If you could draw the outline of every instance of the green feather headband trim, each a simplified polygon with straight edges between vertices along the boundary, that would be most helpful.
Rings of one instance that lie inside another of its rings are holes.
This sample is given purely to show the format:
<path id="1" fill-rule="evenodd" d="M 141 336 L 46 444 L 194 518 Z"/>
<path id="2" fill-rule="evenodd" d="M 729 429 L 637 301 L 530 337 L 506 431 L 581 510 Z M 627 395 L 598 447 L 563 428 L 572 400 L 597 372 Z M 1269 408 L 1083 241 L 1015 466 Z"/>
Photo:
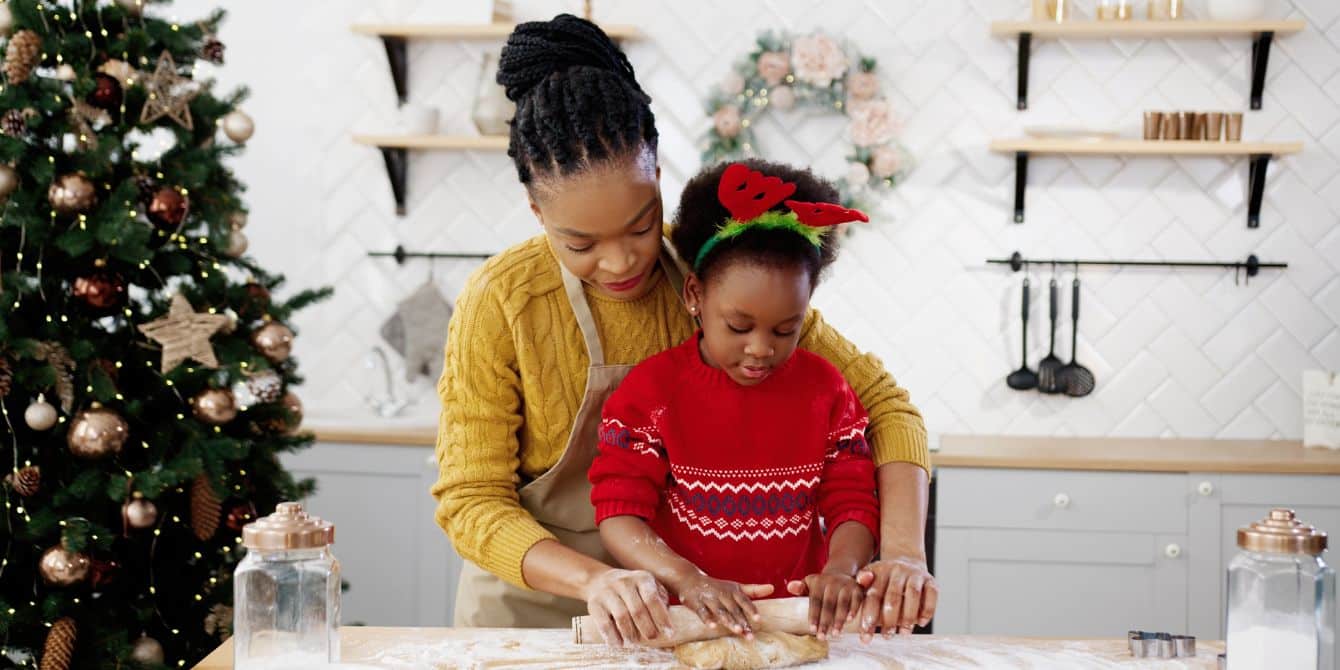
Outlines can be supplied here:
<path id="1" fill-rule="evenodd" d="M 826 229 L 801 223 L 795 212 L 782 212 L 768 211 L 748 221 L 743 222 L 729 218 L 703 246 L 698 253 L 694 263 L 694 271 L 698 271 L 707 255 L 720 243 L 737 237 L 749 230 L 780 230 L 791 231 L 802 236 L 817 249 L 821 247 Z"/>

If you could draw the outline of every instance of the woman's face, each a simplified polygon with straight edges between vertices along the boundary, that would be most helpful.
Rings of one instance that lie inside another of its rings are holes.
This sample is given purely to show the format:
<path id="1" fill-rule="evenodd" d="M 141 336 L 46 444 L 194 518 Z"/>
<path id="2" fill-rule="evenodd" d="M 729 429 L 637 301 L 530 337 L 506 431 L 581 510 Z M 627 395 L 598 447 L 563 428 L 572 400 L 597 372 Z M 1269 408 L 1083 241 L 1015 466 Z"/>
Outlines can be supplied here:
<path id="1" fill-rule="evenodd" d="M 603 294 L 619 300 L 634 300 L 647 294 L 653 286 L 652 277 L 660 254 L 663 212 L 659 189 L 659 170 L 649 150 L 636 158 L 545 183 L 532 191 L 531 207 L 543 227 L 550 245 L 558 259 L 571 273 Z"/>
<path id="2" fill-rule="evenodd" d="M 696 274 L 690 275 L 685 286 L 685 300 L 691 312 L 699 317 L 702 333 L 699 349 L 703 361 L 710 366 L 722 370 L 738 385 L 751 386 L 760 383 L 785 363 L 796 349 L 812 291 L 810 276 L 805 267 L 766 267 L 749 263 L 733 262 L 718 269 L 705 284 Z"/>

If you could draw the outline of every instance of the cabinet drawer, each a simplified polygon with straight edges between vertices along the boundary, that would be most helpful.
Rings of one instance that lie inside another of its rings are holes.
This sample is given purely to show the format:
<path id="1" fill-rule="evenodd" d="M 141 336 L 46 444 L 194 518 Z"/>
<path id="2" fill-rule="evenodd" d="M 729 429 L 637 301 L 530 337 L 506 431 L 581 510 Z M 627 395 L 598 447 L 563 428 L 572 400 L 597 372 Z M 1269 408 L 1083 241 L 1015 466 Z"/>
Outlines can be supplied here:
<path id="1" fill-rule="evenodd" d="M 1185 534 L 1188 514 L 1188 481 L 1185 475 L 1177 474 L 959 468 L 942 468 L 937 471 L 937 526 L 958 527 L 1104 531 Z"/>

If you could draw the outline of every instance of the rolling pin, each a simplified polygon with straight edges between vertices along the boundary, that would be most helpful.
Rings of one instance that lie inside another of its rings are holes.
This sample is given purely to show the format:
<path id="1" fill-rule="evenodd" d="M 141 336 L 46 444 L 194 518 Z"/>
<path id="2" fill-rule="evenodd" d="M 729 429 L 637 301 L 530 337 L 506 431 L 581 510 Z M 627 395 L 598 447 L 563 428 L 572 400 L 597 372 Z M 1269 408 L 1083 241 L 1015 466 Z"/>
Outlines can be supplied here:
<path id="1" fill-rule="evenodd" d="M 810 634 L 808 613 L 810 600 L 804 596 L 754 601 L 761 619 L 753 623 L 753 631 L 758 632 L 769 631 L 805 635 Z M 690 608 L 679 605 L 669 607 L 669 613 L 674 635 L 667 637 L 663 636 L 646 642 L 647 646 L 659 648 L 673 647 L 680 644 L 734 635 L 727 627 L 706 625 Z M 594 620 L 587 615 L 572 618 L 573 641 L 578 644 L 603 644 L 603 639 Z M 859 620 L 852 620 L 843 627 L 843 633 L 859 633 Z"/>

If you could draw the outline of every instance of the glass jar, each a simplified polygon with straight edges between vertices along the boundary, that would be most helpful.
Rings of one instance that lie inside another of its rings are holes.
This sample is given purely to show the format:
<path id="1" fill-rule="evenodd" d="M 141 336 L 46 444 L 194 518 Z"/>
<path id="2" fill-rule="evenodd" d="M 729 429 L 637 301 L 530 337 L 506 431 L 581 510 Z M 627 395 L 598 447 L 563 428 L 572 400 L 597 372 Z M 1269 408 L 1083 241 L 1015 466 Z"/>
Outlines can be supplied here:
<path id="1" fill-rule="evenodd" d="M 1227 670 L 1273 669 L 1277 668 L 1333 670 L 1335 662 L 1336 593 L 1334 572 L 1321 557 L 1327 546 L 1327 534 L 1297 520 L 1290 509 L 1272 509 L 1268 518 L 1238 530 L 1237 541 L 1240 551 L 1231 561 L 1228 571 L 1227 645 Z"/>
<path id="2" fill-rule="evenodd" d="M 339 661 L 340 568 L 330 549 L 334 539 L 333 525 L 305 513 L 300 503 L 286 502 L 278 505 L 275 512 L 244 527 L 241 536 L 248 553 L 236 568 L 234 576 L 234 670 L 250 670 L 291 668 Z"/>

